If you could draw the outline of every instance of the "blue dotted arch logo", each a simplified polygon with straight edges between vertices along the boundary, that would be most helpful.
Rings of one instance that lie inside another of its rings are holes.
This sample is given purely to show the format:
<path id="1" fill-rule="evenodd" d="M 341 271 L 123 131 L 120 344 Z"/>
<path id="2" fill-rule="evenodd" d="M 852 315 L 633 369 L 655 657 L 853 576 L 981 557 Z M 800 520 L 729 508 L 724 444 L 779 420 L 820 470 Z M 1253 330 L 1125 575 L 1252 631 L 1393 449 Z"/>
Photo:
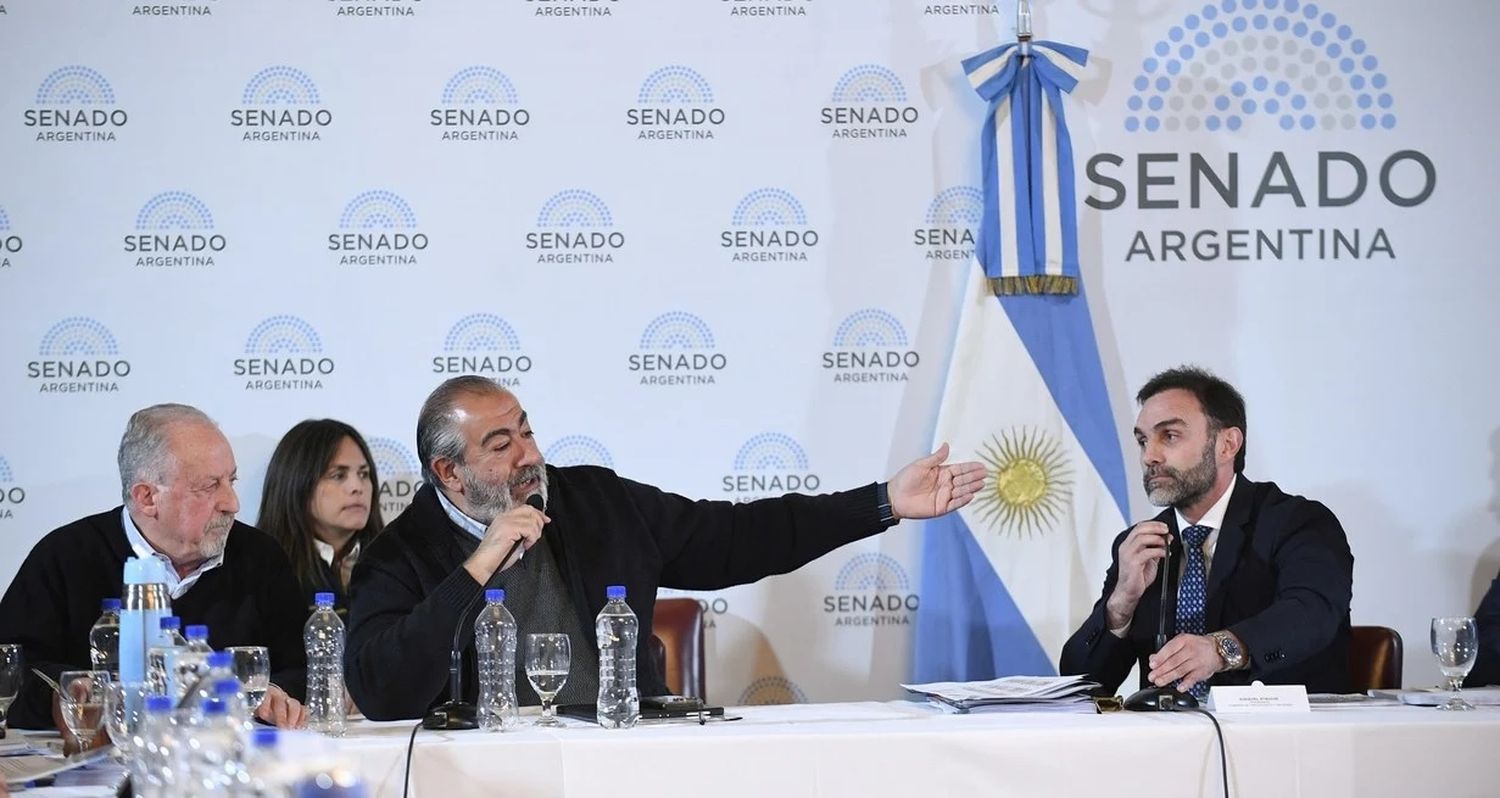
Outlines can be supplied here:
<path id="1" fill-rule="evenodd" d="M 833 346 L 837 348 L 903 347 L 908 345 L 907 333 L 897 318 L 887 311 L 875 308 L 860 309 L 851 314 L 842 321 L 834 333 Z"/>
<path id="2" fill-rule="evenodd" d="M 782 433 L 768 432 L 755 435 L 742 445 L 735 456 L 733 468 L 737 471 L 762 470 L 776 470 L 780 471 L 805 470 L 809 467 L 808 457 L 802 446 L 793 438 Z"/>
<path id="3" fill-rule="evenodd" d="M 832 91 L 831 102 L 837 104 L 907 103 L 907 93 L 903 83 L 892 69 L 879 64 L 865 64 L 850 69 L 839 78 Z"/>
<path id="4" fill-rule="evenodd" d="M 512 81 L 501 71 L 493 67 L 482 65 L 475 65 L 460 70 L 451 77 L 444 87 L 441 102 L 445 105 L 515 105 L 520 102 L 519 95 Z"/>
<path id="5" fill-rule="evenodd" d="M 640 104 L 713 104 L 714 96 L 711 86 L 697 71 L 683 65 L 668 65 L 655 70 L 642 82 L 637 99 Z"/>
<path id="6" fill-rule="evenodd" d="M 340 216 L 339 225 L 340 229 L 411 229 L 417 226 L 416 216 L 410 205 L 400 195 L 384 190 L 371 190 L 359 194 L 346 205 Z"/>
<path id="7" fill-rule="evenodd" d="M 614 469 L 614 461 L 609 451 L 596 439 L 582 435 L 568 435 L 557 440 L 544 452 L 544 458 L 547 463 L 560 467 L 579 465 L 595 465 Z"/>
<path id="8" fill-rule="evenodd" d="M 372 437 L 367 441 L 377 475 L 384 481 L 419 476 L 420 466 L 416 457 L 409 448 L 395 439 L 384 437 Z"/>
<path id="9" fill-rule="evenodd" d="M 965 185 L 951 187 L 939 192 L 928 205 L 925 218 L 927 224 L 953 227 L 976 228 L 982 220 L 984 205 L 983 193 L 978 187 Z"/>
<path id="10" fill-rule="evenodd" d="M 119 347 L 116 339 L 109 329 L 96 320 L 85 317 L 70 317 L 57 322 L 44 334 L 39 349 L 40 357 L 66 358 L 115 356 L 119 355 Z"/>
<path id="11" fill-rule="evenodd" d="M 10 466 L 3 456 L 0 456 L 0 519 L 10 519 L 14 517 L 12 508 L 23 503 L 26 497 L 26 492 L 23 486 L 17 485 L 15 475 Z"/>
<path id="12" fill-rule="evenodd" d="M 657 317 L 647 324 L 641 336 L 640 348 L 644 350 L 689 349 L 711 349 L 715 347 L 715 338 L 709 326 L 699 317 L 683 311 L 670 311 Z"/>
<path id="13" fill-rule="evenodd" d="M 745 688 L 740 695 L 737 704 L 743 706 L 778 705 L 807 703 L 807 695 L 798 685 L 784 677 L 778 676 L 769 676 L 757 679 Z"/>
<path id="14" fill-rule="evenodd" d="M 750 192 L 738 202 L 732 213 L 731 224 L 736 227 L 755 226 L 804 226 L 808 224 L 808 218 L 804 208 L 794 195 L 782 189 L 776 188 L 761 188 Z"/>
<path id="15" fill-rule="evenodd" d="M 289 66 L 278 65 L 268 67 L 255 74 L 247 83 L 242 95 L 243 104 L 252 106 L 265 105 L 317 105 L 321 102 L 317 86 L 305 72 Z"/>
<path id="16" fill-rule="evenodd" d="M 563 227 L 582 228 L 597 228 L 613 226 L 612 216 L 606 203 L 595 194 L 581 189 L 569 189 L 557 193 L 544 202 L 538 214 L 537 226 L 545 228 Z"/>
<path id="17" fill-rule="evenodd" d="M 1239 130 L 1258 117 L 1269 118 L 1284 131 L 1339 131 L 1393 129 L 1397 123 L 1389 80 L 1366 42 L 1332 12 L 1304 0 L 1218 0 L 1187 16 L 1152 47 L 1132 85 L 1134 92 L 1127 101 L 1126 130 L 1131 132 Z"/>
<path id="18" fill-rule="evenodd" d="M 11 223 L 8 215 L 3 206 L 0 206 L 0 232 L 9 232 L 11 229 Z"/>
<path id="19" fill-rule="evenodd" d="M 253 328 L 246 340 L 245 353 L 251 355 L 316 354 L 322 352 L 322 342 L 316 330 L 308 323 L 299 317 L 284 314 L 268 317 Z"/>
<path id="20" fill-rule="evenodd" d="M 7 460 L 2 456 L 0 456 L 0 484 L 10 484 L 15 482 L 15 476 Z"/>
<path id="21" fill-rule="evenodd" d="M 512 326 L 500 316 L 488 313 L 475 313 L 459 319 L 449 330 L 444 339 L 443 350 L 449 352 L 510 351 L 521 349 L 520 339 Z"/>
<path id="22" fill-rule="evenodd" d="M 43 79 L 36 93 L 36 105 L 113 105 L 116 101 L 112 87 L 102 74 L 91 68 L 80 65 L 68 65 L 55 70 Z"/>
<path id="23" fill-rule="evenodd" d="M 207 205 L 190 193 L 175 190 L 160 193 L 149 199 L 138 212 L 134 228 L 139 231 L 168 230 L 211 230 L 214 226 L 213 217 Z"/>
<path id="24" fill-rule="evenodd" d="M 841 568 L 835 578 L 834 587 L 835 592 L 909 592 L 911 587 L 906 570 L 892 557 L 884 553 L 866 552 L 854 556 Z"/>

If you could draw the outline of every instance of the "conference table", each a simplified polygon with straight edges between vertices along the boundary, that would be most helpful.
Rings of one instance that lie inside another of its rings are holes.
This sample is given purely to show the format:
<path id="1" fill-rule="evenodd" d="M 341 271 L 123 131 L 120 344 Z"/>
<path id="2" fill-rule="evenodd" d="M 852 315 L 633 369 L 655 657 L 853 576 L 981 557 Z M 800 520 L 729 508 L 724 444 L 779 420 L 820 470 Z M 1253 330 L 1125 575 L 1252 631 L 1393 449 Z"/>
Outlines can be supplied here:
<path id="1" fill-rule="evenodd" d="M 410 795 L 419 798 L 486 796 L 538 798 L 740 798 L 870 798 L 926 796 L 1221 796 L 1219 745 L 1210 719 L 1195 713 L 1062 714 L 1056 712 L 949 714 L 923 703 L 895 702 L 731 707 L 740 720 L 639 726 L 630 730 L 609 730 L 567 719 L 564 729 L 523 728 L 505 733 L 418 731 L 412 756 Z M 1458 713 L 1399 706 L 1322 707 L 1300 714 L 1218 714 L 1228 751 L 1229 787 L 1233 796 L 1445 796 L 1500 796 L 1500 708 Z M 353 722 L 340 751 L 363 775 L 371 796 L 401 797 L 411 722 Z"/>

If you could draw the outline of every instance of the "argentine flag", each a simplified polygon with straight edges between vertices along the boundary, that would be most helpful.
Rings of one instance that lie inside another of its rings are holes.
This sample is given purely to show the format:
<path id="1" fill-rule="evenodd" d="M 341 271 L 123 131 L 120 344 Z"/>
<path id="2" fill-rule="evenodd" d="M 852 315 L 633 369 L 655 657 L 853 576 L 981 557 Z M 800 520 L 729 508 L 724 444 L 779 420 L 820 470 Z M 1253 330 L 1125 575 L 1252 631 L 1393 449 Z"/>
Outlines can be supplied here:
<path id="1" fill-rule="evenodd" d="M 950 442 L 954 459 L 985 462 L 988 478 L 977 498 L 962 510 L 928 522 L 923 537 L 920 604 L 914 641 L 915 681 L 975 680 L 1015 674 L 1054 675 L 1062 646 L 1096 601 L 1115 535 L 1125 527 L 1128 511 L 1124 462 L 1082 281 L 1077 279 L 1072 153 L 1062 115 L 1062 95 L 1077 82 L 1072 73 L 1086 58 L 1085 51 L 1040 41 L 1023 61 L 1015 44 L 998 48 L 964 62 L 972 84 L 992 105 L 981 139 L 985 169 L 985 207 L 977 253 L 964 288 L 956 341 L 945 384 L 934 440 Z"/>

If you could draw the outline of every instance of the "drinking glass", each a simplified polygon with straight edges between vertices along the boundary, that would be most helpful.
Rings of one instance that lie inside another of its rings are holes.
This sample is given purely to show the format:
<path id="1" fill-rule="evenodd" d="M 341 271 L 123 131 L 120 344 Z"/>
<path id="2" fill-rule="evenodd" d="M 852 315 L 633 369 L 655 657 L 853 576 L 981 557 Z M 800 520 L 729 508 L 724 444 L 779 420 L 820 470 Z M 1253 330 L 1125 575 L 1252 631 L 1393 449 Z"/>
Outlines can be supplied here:
<path id="1" fill-rule="evenodd" d="M 232 646 L 225 649 L 232 655 L 232 667 L 234 674 L 242 686 L 242 698 L 248 711 L 253 715 L 264 699 L 270 684 L 270 665 L 268 649 L 262 646 Z"/>
<path id="2" fill-rule="evenodd" d="M 61 691 L 60 703 L 65 724 L 84 750 L 91 748 L 104 723 L 106 696 L 111 679 L 108 671 L 78 670 L 62 672 L 58 681 Z"/>
<path id="3" fill-rule="evenodd" d="M 539 727 L 562 727 L 556 716 L 553 700 L 565 683 L 569 675 L 571 655 L 569 635 L 557 633 L 535 633 L 527 635 L 525 667 L 529 681 L 542 701 L 542 715 L 535 725 Z"/>
<path id="4" fill-rule="evenodd" d="M 136 741 L 145 712 L 145 699 L 152 694 L 150 686 L 147 682 L 124 683 L 113 680 L 106 686 L 105 701 L 105 724 L 111 738 L 122 760 L 129 761 L 136 749 Z"/>
<path id="5" fill-rule="evenodd" d="M 1478 639 L 1476 623 L 1474 617 L 1441 617 L 1431 619 L 1431 648 L 1448 683 L 1448 688 L 1453 694 L 1445 704 L 1439 705 L 1437 709 L 1458 711 L 1473 710 L 1474 706 L 1461 697 L 1462 682 L 1472 668 L 1478 651 Z"/>
<path id="6" fill-rule="evenodd" d="M 6 719 L 9 706 L 17 696 L 24 677 L 24 673 L 21 644 L 0 644 L 0 738 L 6 735 Z"/>

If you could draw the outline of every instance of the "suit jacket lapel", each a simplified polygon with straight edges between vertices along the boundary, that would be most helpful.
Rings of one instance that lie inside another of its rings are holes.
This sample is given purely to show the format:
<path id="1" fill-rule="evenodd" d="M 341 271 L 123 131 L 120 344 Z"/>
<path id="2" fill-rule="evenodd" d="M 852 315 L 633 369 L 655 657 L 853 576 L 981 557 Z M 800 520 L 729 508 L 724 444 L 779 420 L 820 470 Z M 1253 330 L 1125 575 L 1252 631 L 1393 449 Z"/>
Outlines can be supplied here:
<path id="1" fill-rule="evenodd" d="M 1251 516 L 1253 485 L 1241 475 L 1237 479 L 1222 525 L 1218 532 L 1207 584 L 1207 603 L 1205 620 L 1210 631 L 1217 629 L 1223 604 L 1221 587 L 1236 567 L 1246 536 L 1245 528 Z"/>

